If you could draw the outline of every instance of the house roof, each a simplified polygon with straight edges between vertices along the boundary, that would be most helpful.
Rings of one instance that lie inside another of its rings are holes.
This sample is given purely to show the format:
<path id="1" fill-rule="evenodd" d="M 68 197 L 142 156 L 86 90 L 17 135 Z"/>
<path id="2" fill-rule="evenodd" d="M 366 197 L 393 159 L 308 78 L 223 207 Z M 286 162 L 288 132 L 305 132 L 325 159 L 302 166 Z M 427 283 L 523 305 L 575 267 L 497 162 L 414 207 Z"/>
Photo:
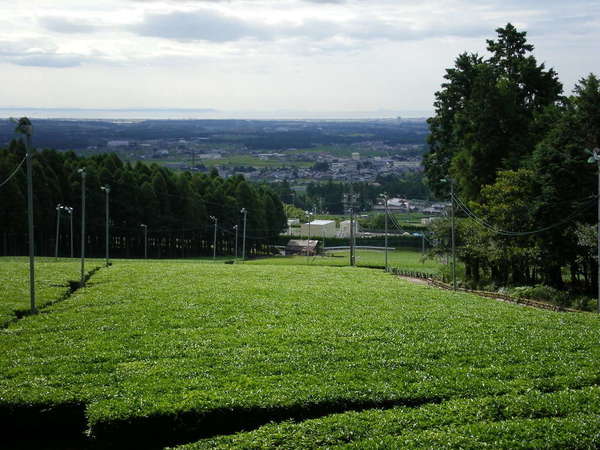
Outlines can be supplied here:
<path id="1" fill-rule="evenodd" d="M 331 220 L 312 220 L 314 221 L 310 222 L 310 225 L 314 225 L 319 226 L 328 225 L 332 223 L 335 223 L 335 221 Z"/>

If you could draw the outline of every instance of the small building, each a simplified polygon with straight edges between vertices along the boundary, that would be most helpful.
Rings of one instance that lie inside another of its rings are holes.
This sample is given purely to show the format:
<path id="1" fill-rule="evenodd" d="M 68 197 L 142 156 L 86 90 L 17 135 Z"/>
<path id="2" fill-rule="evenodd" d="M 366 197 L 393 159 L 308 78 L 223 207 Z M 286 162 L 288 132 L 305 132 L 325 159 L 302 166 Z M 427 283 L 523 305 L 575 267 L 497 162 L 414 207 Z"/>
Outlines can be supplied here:
<path id="1" fill-rule="evenodd" d="M 297 254 L 300 255 L 304 255 L 315 256 L 317 253 L 319 240 L 290 240 L 286 246 L 285 251 L 285 255 L 293 255 Z"/>
<path id="2" fill-rule="evenodd" d="M 314 220 L 309 223 L 305 223 L 301 224 L 300 230 L 301 236 L 316 237 L 335 237 L 337 233 L 336 226 L 336 222 L 332 220 Z"/>
<path id="3" fill-rule="evenodd" d="M 360 153 L 358 152 L 352 152 L 351 155 L 352 160 L 357 161 L 361 160 L 360 159 Z"/>
<path id="4" fill-rule="evenodd" d="M 340 226 L 339 231 L 336 236 L 342 238 L 347 238 L 351 236 L 351 220 L 348 220 L 340 222 Z M 354 229 L 355 235 L 358 235 L 358 222 L 354 220 Z"/>

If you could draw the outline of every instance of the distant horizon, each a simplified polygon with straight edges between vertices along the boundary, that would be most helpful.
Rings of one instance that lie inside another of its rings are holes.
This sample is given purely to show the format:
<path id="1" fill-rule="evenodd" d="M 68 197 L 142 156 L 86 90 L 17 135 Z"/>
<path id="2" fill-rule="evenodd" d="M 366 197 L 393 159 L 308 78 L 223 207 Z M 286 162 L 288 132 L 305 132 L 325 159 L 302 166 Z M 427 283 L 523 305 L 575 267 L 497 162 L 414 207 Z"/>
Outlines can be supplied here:
<path id="1" fill-rule="evenodd" d="M 9 106 L 0 108 L 0 117 L 26 116 L 32 118 L 43 119 L 88 120 L 229 120 L 371 120 L 410 119 L 426 119 L 432 115 L 434 111 L 420 110 L 389 110 L 385 109 L 357 111 L 326 111 L 288 110 L 267 110 L 263 111 L 243 110 L 223 110 L 215 108 L 166 108 L 162 107 L 148 108 L 117 108 L 43 107 L 24 107 Z"/>

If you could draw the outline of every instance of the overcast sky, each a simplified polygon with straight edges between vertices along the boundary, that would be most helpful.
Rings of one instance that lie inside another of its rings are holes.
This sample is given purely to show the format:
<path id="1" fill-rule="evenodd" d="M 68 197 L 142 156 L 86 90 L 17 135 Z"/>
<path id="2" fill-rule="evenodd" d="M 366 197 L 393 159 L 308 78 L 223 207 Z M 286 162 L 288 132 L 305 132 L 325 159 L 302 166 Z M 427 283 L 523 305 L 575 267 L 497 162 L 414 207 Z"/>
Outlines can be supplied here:
<path id="1" fill-rule="evenodd" d="M 510 21 L 527 34 L 537 59 L 556 69 L 568 93 L 577 80 L 591 72 L 600 74 L 600 6 L 599 0 L 427 0 L 419 1 L 387 0 L 96 0 L 17 0 L 0 2 L 0 107 L 20 106 L 66 108 L 212 108 L 231 111 L 323 111 L 432 110 L 433 93 L 439 88 L 445 70 L 462 51 L 485 53 L 485 38 L 495 38 L 494 30 Z"/>

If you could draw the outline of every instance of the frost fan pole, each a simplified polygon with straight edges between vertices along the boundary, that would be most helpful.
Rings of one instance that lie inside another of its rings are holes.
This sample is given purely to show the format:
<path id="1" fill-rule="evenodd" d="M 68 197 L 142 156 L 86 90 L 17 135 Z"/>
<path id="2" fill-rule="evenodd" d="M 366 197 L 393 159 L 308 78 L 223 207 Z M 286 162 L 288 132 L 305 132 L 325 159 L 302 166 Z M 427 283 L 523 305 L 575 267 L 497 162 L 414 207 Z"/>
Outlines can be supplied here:
<path id="1" fill-rule="evenodd" d="M 110 186 L 106 185 L 105 186 L 101 186 L 101 190 L 105 192 L 106 197 L 105 212 L 105 260 L 106 267 L 109 267 L 109 228 L 110 224 L 109 215 L 109 202 Z"/>
<path id="2" fill-rule="evenodd" d="M 85 230 L 85 208 L 86 196 L 85 198 L 86 173 L 85 168 L 82 168 L 77 171 L 81 174 L 82 180 L 81 188 L 82 190 L 82 195 L 81 218 L 81 275 L 80 286 L 84 287 L 85 281 L 85 245 L 86 241 Z"/>
<path id="3" fill-rule="evenodd" d="M 246 260 L 245 259 L 246 243 L 246 232 L 247 214 L 247 210 L 246 208 L 242 208 L 240 212 L 242 213 L 244 217 L 243 222 L 243 236 L 242 257 L 242 261 Z"/>

